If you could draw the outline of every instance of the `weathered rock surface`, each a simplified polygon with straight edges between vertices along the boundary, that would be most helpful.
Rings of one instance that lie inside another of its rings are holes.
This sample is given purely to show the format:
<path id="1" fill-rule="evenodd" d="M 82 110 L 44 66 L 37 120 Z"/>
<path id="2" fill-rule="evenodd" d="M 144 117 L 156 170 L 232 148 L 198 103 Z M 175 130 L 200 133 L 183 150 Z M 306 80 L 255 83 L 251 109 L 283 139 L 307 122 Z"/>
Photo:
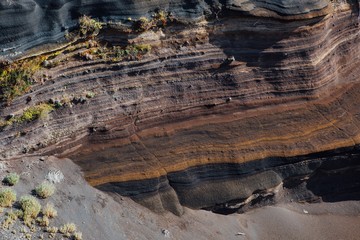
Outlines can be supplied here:
<path id="1" fill-rule="evenodd" d="M 322 16 L 330 12 L 331 8 L 328 0 L 308 0 L 304 1 L 288 0 L 287 1 L 273 0 L 262 1 L 256 0 L 245 1 L 241 0 L 229 1 L 220 1 L 216 0 L 208 1 L 183 1 L 179 0 L 165 1 L 162 0 L 156 1 L 139 0 L 135 1 L 117 0 L 103 1 L 92 0 L 88 1 L 70 0 L 35 0 L 22 0 L 18 1 L 10 0 L 3 0 L 0 4 L 0 47 L 2 50 L 0 55 L 6 55 L 15 56 L 32 47 L 49 42 L 63 41 L 67 31 L 77 25 L 77 21 L 80 16 L 85 14 L 106 21 L 122 21 L 126 23 L 128 18 L 138 18 L 142 16 L 149 16 L 158 9 L 163 9 L 173 13 L 179 19 L 189 22 L 196 22 L 203 19 L 208 16 L 219 13 L 221 9 L 236 15 L 247 14 L 265 17 L 272 17 L 284 19 L 301 19 Z"/>
<path id="2" fill-rule="evenodd" d="M 360 131 L 360 77 L 360 40 L 357 2 L 303 1 L 299 8 L 294 5 L 295 1 L 235 1 L 227 4 L 224 13 L 233 13 L 208 22 L 200 22 L 196 25 L 175 24 L 162 30 L 145 33 L 130 40 L 136 43 L 149 42 L 154 46 L 153 52 L 140 60 L 116 63 L 102 60 L 78 61 L 69 60 L 49 69 L 42 70 L 49 80 L 34 86 L 32 92 L 14 100 L 10 106 L 1 108 L 1 117 L 19 112 L 28 106 L 54 99 L 74 98 L 92 92 L 96 95 L 81 104 L 61 108 L 51 113 L 48 119 L 21 125 L 8 126 L 0 133 L 1 155 L 6 159 L 26 152 L 30 154 L 56 154 L 69 157 L 82 167 L 86 178 L 93 186 L 127 195 L 158 212 L 167 210 L 180 215 L 183 211 L 183 205 L 194 208 L 207 208 L 217 211 L 231 211 L 228 206 L 236 210 L 244 203 L 269 196 L 276 201 L 276 195 L 285 186 L 290 195 L 298 200 L 314 200 L 320 197 L 329 202 L 337 196 L 343 199 L 359 199 L 359 184 L 354 180 L 358 176 Z M 347 179 L 335 189 L 329 190 L 335 176 Z M 115 40 L 116 33 L 110 31 L 99 38 Z M 234 55 L 235 61 L 224 64 L 224 59 Z M 324 188 L 319 188 L 313 181 L 324 181 Z M 254 16 L 238 14 L 238 9 Z M 199 11 L 191 5 L 186 11 Z M 27 103 L 29 95 L 33 101 Z"/>

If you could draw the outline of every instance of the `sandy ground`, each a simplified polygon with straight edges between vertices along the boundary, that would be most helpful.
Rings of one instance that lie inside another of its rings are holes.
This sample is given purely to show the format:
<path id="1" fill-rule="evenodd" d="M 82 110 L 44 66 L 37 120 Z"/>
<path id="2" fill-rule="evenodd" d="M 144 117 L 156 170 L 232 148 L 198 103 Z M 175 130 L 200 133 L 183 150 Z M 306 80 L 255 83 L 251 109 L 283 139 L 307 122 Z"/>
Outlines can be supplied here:
<path id="1" fill-rule="evenodd" d="M 258 239 L 302 239 L 306 240 L 313 239 L 319 240 L 324 239 L 359 239 L 360 233 L 360 202 L 356 201 L 308 204 L 292 203 L 261 208 L 250 211 L 244 214 L 220 215 L 208 211 L 185 209 L 185 213 L 181 218 L 169 213 L 158 215 L 129 199 L 116 195 L 110 196 L 91 187 L 84 181 L 80 169 L 70 159 L 58 159 L 50 157 L 41 162 L 38 157 L 14 160 L 10 162 L 1 162 L 0 176 L 1 178 L 9 172 L 18 172 L 21 176 L 20 183 L 13 187 L 19 196 L 30 193 L 33 188 L 44 180 L 50 170 L 60 170 L 64 176 L 64 180 L 56 184 L 57 192 L 47 200 L 40 200 L 42 205 L 49 201 L 53 202 L 60 215 L 49 224 L 53 226 L 59 226 L 68 222 L 74 222 L 83 234 L 83 239 L 94 240 L 151 239 L 190 239 L 203 240 Z M 25 239 L 24 234 L 19 231 L 22 224 L 19 220 L 12 228 L 17 230 L 15 235 L 10 230 L 0 230 L 0 239 Z M 32 235 L 33 239 L 38 239 L 39 234 L 44 234 L 46 240 L 48 235 L 40 230 Z M 61 234 L 57 234 L 55 239 L 66 239 Z M 0 216 L 1 222 L 4 218 L 3 212 Z"/>

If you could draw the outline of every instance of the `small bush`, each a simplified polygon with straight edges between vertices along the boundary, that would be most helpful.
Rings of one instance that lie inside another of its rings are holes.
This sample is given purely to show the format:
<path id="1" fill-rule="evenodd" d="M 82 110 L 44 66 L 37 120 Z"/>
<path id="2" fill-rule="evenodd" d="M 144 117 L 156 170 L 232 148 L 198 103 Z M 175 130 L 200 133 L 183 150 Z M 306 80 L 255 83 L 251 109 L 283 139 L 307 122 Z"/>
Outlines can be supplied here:
<path id="1" fill-rule="evenodd" d="M 47 227 L 46 230 L 46 232 L 51 233 L 57 233 L 58 232 L 58 228 L 56 227 Z"/>
<path id="2" fill-rule="evenodd" d="M 11 217 L 7 216 L 4 220 L 1 225 L 3 229 L 10 229 L 11 225 L 13 225 L 15 223 L 15 219 L 14 221 Z"/>
<path id="3" fill-rule="evenodd" d="M 43 198 L 47 198 L 54 194 L 55 190 L 55 188 L 54 184 L 44 181 L 46 182 L 41 183 L 38 187 L 35 188 L 35 192 L 38 197 Z"/>
<path id="4" fill-rule="evenodd" d="M 22 209 L 24 213 L 23 219 L 28 222 L 37 217 L 40 212 L 41 208 L 41 206 L 39 202 L 35 197 L 28 195 L 21 197 L 20 201 L 19 202 Z"/>
<path id="5" fill-rule="evenodd" d="M 137 31 L 141 32 L 146 31 L 152 27 L 152 23 L 148 18 L 144 17 L 140 17 L 139 20 L 134 23 L 134 29 Z"/>
<path id="6" fill-rule="evenodd" d="M 20 178 L 20 176 L 16 173 L 12 173 L 8 174 L 8 175 L 4 177 L 3 181 L 4 183 L 9 185 L 12 186 L 18 183 L 18 182 Z"/>
<path id="7" fill-rule="evenodd" d="M 11 207 L 16 200 L 16 192 L 13 190 L 9 188 L 7 188 L 0 191 L 0 207 Z"/>
<path id="8" fill-rule="evenodd" d="M 75 232 L 73 236 L 73 239 L 78 240 L 82 240 L 82 233 L 80 232 Z"/>
<path id="9" fill-rule="evenodd" d="M 44 227 L 50 226 L 49 225 L 49 218 L 46 216 L 42 216 L 44 217 L 39 217 L 35 220 L 38 222 L 39 226 Z"/>
<path id="10" fill-rule="evenodd" d="M 47 117 L 49 113 L 50 112 L 55 109 L 51 105 L 46 103 L 44 103 L 31 107 L 27 108 L 20 117 L 16 118 L 15 118 L 19 123 L 32 121 L 39 118 L 43 119 Z"/>
<path id="11" fill-rule="evenodd" d="M 43 207 L 42 211 L 43 215 L 48 217 L 49 218 L 53 218 L 57 216 L 57 212 L 52 203 L 48 203 Z"/>
<path id="12" fill-rule="evenodd" d="M 100 30 L 102 29 L 102 25 L 101 22 L 99 22 L 89 17 L 84 15 L 79 20 L 80 29 L 80 33 L 82 37 L 94 37 L 99 34 Z"/>
<path id="13" fill-rule="evenodd" d="M 7 212 L 6 215 L 7 217 L 15 221 L 16 219 L 17 221 L 18 217 L 16 213 L 11 210 L 12 211 Z"/>
<path id="14" fill-rule="evenodd" d="M 30 58 L 27 60 L 21 60 L 13 63 L 6 66 L 0 67 L 0 100 L 8 103 L 9 104 L 15 97 L 23 95 L 25 93 L 30 91 L 32 83 L 34 82 L 33 76 L 35 72 L 36 72 L 41 68 L 41 64 L 44 60 L 44 56 L 40 56 L 35 58 Z"/>
<path id="15" fill-rule="evenodd" d="M 14 213 L 18 218 L 23 219 L 24 215 L 24 212 L 20 209 L 18 209 L 14 211 Z"/>
<path id="16" fill-rule="evenodd" d="M 68 223 L 66 224 L 65 224 L 59 229 L 60 233 L 65 234 L 74 233 L 76 230 L 76 225 L 73 223 Z"/>

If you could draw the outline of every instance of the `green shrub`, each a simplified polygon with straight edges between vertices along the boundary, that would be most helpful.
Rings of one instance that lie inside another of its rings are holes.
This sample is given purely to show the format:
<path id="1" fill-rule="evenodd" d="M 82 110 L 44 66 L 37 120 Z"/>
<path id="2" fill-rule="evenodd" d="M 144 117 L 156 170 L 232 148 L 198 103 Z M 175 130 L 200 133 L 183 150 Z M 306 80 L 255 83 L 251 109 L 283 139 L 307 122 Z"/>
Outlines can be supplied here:
<path id="1" fill-rule="evenodd" d="M 44 227 L 50 226 L 49 225 L 49 218 L 46 216 L 42 216 L 44 217 L 39 217 L 35 220 L 38 222 L 39 226 Z"/>
<path id="2" fill-rule="evenodd" d="M 49 112 L 50 112 L 55 109 L 51 106 L 52 105 L 45 103 L 43 103 L 41 104 L 27 108 L 20 117 L 16 118 L 17 122 L 27 122 L 32 121 L 39 118 L 43 118 L 47 117 Z"/>
<path id="3" fill-rule="evenodd" d="M 19 202 L 22 210 L 23 210 L 24 214 L 23 218 L 25 222 L 36 218 L 40 212 L 41 208 L 41 206 L 38 200 L 34 197 L 29 195 L 24 195 L 26 196 L 21 197 Z"/>
<path id="4" fill-rule="evenodd" d="M 56 227 L 47 227 L 46 230 L 46 232 L 55 234 L 56 233 L 58 232 L 58 228 Z"/>
<path id="5" fill-rule="evenodd" d="M 9 188 L 6 188 L 0 191 L 0 207 L 11 207 L 16 200 L 16 192 L 13 190 Z"/>
<path id="6" fill-rule="evenodd" d="M 69 223 L 65 224 L 59 229 L 60 233 L 65 234 L 70 234 L 75 232 L 76 230 L 76 225 L 73 223 Z"/>
<path id="7" fill-rule="evenodd" d="M 99 22 L 89 17 L 84 15 L 79 20 L 80 29 L 80 33 L 82 37 L 94 37 L 99 34 L 100 30 L 102 29 L 102 25 L 101 22 Z"/>
<path id="8" fill-rule="evenodd" d="M 38 197 L 43 198 L 47 198 L 52 195 L 53 195 L 55 191 L 55 187 L 52 183 L 44 181 L 44 182 L 39 185 L 39 186 L 35 188 L 35 193 L 36 193 Z"/>
<path id="9" fill-rule="evenodd" d="M 148 18 L 144 17 L 140 17 L 138 21 L 135 22 L 133 27 L 135 31 L 137 31 L 141 32 L 146 31 L 152 27 L 152 23 Z"/>
<path id="10" fill-rule="evenodd" d="M 16 173 L 12 173 L 8 174 L 8 175 L 4 177 L 3 182 L 11 186 L 12 186 L 18 183 L 18 182 L 20 178 L 20 176 Z"/>
<path id="11" fill-rule="evenodd" d="M 46 56 L 38 56 L 40 57 L 30 58 L 25 60 L 21 60 L 5 66 L 0 66 L 0 101 L 5 101 L 9 104 L 15 97 L 23 95 L 25 93 L 30 91 L 32 83 L 34 81 L 33 77 L 34 73 L 38 71 L 41 67 L 41 63 L 45 60 Z"/>
<path id="12" fill-rule="evenodd" d="M 9 229 L 11 226 L 12 225 L 15 223 L 15 219 L 14 221 L 11 217 L 8 216 L 6 217 L 5 218 L 1 225 L 3 229 Z"/>
<path id="13" fill-rule="evenodd" d="M 48 217 L 49 218 L 53 218 L 57 216 L 57 212 L 52 203 L 48 203 L 43 207 L 42 212 L 43 215 Z"/>
<path id="14" fill-rule="evenodd" d="M 18 218 L 23 219 L 24 215 L 24 212 L 20 209 L 18 209 L 14 211 L 14 213 Z"/>
<path id="15" fill-rule="evenodd" d="M 6 213 L 6 216 L 12 219 L 13 220 L 17 220 L 18 218 L 18 216 L 14 211 L 10 210 L 10 211 Z"/>
<path id="16" fill-rule="evenodd" d="M 78 240 L 82 240 L 82 233 L 80 232 L 75 232 L 73 236 L 73 239 Z"/>

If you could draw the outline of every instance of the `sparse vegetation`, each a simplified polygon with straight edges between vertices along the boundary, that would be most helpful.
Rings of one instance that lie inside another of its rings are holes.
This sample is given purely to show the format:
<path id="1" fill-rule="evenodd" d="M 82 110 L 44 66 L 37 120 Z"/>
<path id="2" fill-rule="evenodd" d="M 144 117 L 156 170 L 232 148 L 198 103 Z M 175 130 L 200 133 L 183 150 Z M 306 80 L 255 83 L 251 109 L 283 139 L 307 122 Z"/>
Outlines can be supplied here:
<path id="1" fill-rule="evenodd" d="M 152 15 L 151 19 L 149 19 L 145 17 L 140 17 L 138 20 L 134 22 L 133 26 L 133 30 L 137 32 L 143 32 L 151 29 L 155 27 L 162 27 L 166 26 L 168 21 L 172 19 L 169 13 L 168 13 L 164 11 L 159 11 Z"/>
<path id="2" fill-rule="evenodd" d="M 57 210 L 55 209 L 53 204 L 52 203 L 48 203 L 43 207 L 42 212 L 43 215 L 48 217 L 49 218 L 53 218 L 57 216 Z"/>
<path id="3" fill-rule="evenodd" d="M 3 181 L 4 183 L 9 185 L 12 186 L 18 183 L 18 182 L 20 178 L 20 176 L 16 173 L 10 173 L 4 177 Z"/>
<path id="4" fill-rule="evenodd" d="M 51 104 L 44 103 L 31 107 L 27 108 L 23 113 L 17 120 L 17 121 L 21 123 L 22 122 L 32 121 L 39 118 L 45 118 L 49 112 L 50 112 L 54 109 L 52 105 Z"/>
<path id="5" fill-rule="evenodd" d="M 23 219 L 24 215 L 24 212 L 20 209 L 18 209 L 14 211 L 14 213 L 18 218 Z"/>
<path id="6" fill-rule="evenodd" d="M 22 69 L 10 68 L 8 69 L 0 69 L 0 86 L 1 90 L 0 95 L 0 99 L 8 102 L 12 100 L 16 97 L 21 95 L 29 90 L 32 82 L 30 73 Z"/>
<path id="7" fill-rule="evenodd" d="M 76 230 L 76 225 L 73 223 L 67 223 L 65 224 L 59 228 L 59 232 L 66 235 L 69 235 L 75 232 Z"/>
<path id="8" fill-rule="evenodd" d="M 51 233 L 57 233 L 58 232 L 58 228 L 54 226 L 52 227 L 48 227 L 46 228 L 46 232 Z"/>
<path id="9" fill-rule="evenodd" d="M 16 193 L 10 188 L 4 188 L 0 191 L 0 220 L 1 218 L 0 227 L 5 233 L 12 234 L 15 238 L 28 239 L 56 239 L 58 233 L 63 234 L 62 239 L 82 240 L 82 232 L 76 232 L 76 225 L 73 223 L 69 223 L 65 224 L 59 228 L 55 226 L 51 226 L 51 219 L 57 216 L 58 213 L 51 202 L 46 203 L 44 207 L 41 210 L 41 205 L 39 200 L 33 196 L 29 195 L 22 196 L 17 205 L 16 200 Z M 39 196 L 48 196 L 49 192 L 54 193 L 54 185 L 46 181 L 40 184 L 36 191 Z M 48 191 L 49 183 L 52 190 Z M 48 232 L 46 237 L 44 232 Z M 19 207 L 21 209 L 15 209 Z M 5 212 L 5 214 L 1 214 L 1 213 Z"/>
<path id="10" fill-rule="evenodd" d="M 143 44 L 139 45 L 129 45 L 125 47 L 117 46 L 113 46 L 112 48 L 104 47 L 106 46 L 100 47 L 96 47 L 85 50 L 79 53 L 79 57 L 84 60 L 95 60 L 97 59 L 110 60 L 114 62 L 125 60 L 138 60 L 142 58 L 142 56 L 150 52 L 151 50 L 151 46 L 147 44 Z"/>
<path id="11" fill-rule="evenodd" d="M 75 232 L 73 238 L 76 240 L 82 240 L 82 233 L 80 232 Z"/>
<path id="12" fill-rule="evenodd" d="M 144 17 L 140 17 L 138 21 L 135 22 L 134 27 L 135 30 L 140 32 L 142 31 L 146 31 L 152 27 L 152 23 L 148 18 Z"/>
<path id="13" fill-rule="evenodd" d="M 23 217 L 24 221 L 28 223 L 30 222 L 37 217 L 40 212 L 41 208 L 41 206 L 38 200 L 34 197 L 29 195 L 24 195 L 26 196 L 21 197 L 19 203 L 24 213 Z"/>
<path id="14" fill-rule="evenodd" d="M 95 20 L 88 16 L 84 15 L 79 19 L 80 35 L 82 37 L 93 37 L 97 36 L 102 28 L 102 23 Z"/>
<path id="15" fill-rule="evenodd" d="M 86 92 L 86 96 L 87 98 L 91 98 L 95 97 L 95 93 L 90 91 L 88 92 Z"/>
<path id="16" fill-rule="evenodd" d="M 14 212 L 11 210 L 10 211 L 6 213 L 6 216 L 15 221 L 16 220 L 18 219 L 18 215 Z"/>
<path id="17" fill-rule="evenodd" d="M 38 217 L 36 220 L 39 225 L 39 226 L 44 227 L 50 226 L 49 225 L 49 218 L 46 216 L 42 216 L 44 217 Z"/>
<path id="18" fill-rule="evenodd" d="M 38 197 L 43 198 L 47 198 L 54 194 L 55 190 L 55 185 L 49 182 L 45 181 L 44 182 L 39 185 L 39 186 L 35 188 L 35 192 Z"/>
<path id="19" fill-rule="evenodd" d="M 9 103 L 16 97 L 20 96 L 29 91 L 32 84 L 35 80 L 33 78 L 34 73 L 41 68 L 41 63 L 45 60 L 46 56 L 39 56 L 41 57 L 32 58 L 13 63 L 3 66 L 0 65 L 0 100 Z"/>
<path id="20" fill-rule="evenodd" d="M 4 121 L 0 122 L 0 127 L 4 127 L 16 123 L 20 123 L 33 121 L 37 119 L 45 119 L 48 115 L 50 112 L 54 110 L 54 108 L 52 104 L 45 103 L 41 103 L 39 104 L 25 109 L 21 115 L 15 116 L 6 121 Z"/>
<path id="21" fill-rule="evenodd" d="M 16 200 L 16 192 L 13 190 L 9 188 L 6 188 L 0 191 L 0 207 L 11 207 Z"/>

